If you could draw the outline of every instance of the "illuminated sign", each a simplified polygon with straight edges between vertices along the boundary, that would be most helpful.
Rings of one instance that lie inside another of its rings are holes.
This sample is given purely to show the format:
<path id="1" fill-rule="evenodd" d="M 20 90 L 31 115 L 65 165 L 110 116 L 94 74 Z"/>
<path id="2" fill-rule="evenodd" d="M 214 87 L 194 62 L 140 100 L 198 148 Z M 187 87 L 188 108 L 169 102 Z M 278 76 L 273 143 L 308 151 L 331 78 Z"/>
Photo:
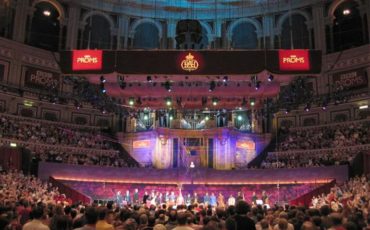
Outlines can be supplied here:
<path id="1" fill-rule="evenodd" d="M 238 148 L 250 150 L 255 150 L 255 143 L 252 141 L 237 141 L 236 146 Z"/>
<path id="2" fill-rule="evenodd" d="M 342 88 L 346 89 L 350 89 L 367 88 L 368 86 L 368 77 L 367 77 L 365 69 L 354 69 L 356 70 L 352 70 L 333 74 L 333 84 L 338 88 L 342 87 Z"/>
<path id="3" fill-rule="evenodd" d="M 186 71 L 188 71 L 190 72 L 198 69 L 199 67 L 199 63 L 190 52 L 181 63 L 181 68 Z"/>
<path id="4" fill-rule="evenodd" d="M 25 86 L 27 87 L 39 89 L 49 89 L 47 90 L 54 89 L 58 89 L 59 87 L 59 74 L 51 72 L 33 68 L 29 67 L 28 66 L 25 75 Z"/>
<path id="5" fill-rule="evenodd" d="M 279 50 L 279 66 L 281 71 L 301 71 L 310 70 L 309 50 Z"/>
<path id="6" fill-rule="evenodd" d="M 74 50 L 72 53 L 72 70 L 76 71 L 77 70 L 100 70 L 102 69 L 102 65 L 103 59 L 102 61 L 103 51 L 101 50 Z"/>
<path id="7" fill-rule="evenodd" d="M 150 146 L 150 140 L 140 140 L 136 141 L 133 141 L 133 148 L 149 148 Z"/>

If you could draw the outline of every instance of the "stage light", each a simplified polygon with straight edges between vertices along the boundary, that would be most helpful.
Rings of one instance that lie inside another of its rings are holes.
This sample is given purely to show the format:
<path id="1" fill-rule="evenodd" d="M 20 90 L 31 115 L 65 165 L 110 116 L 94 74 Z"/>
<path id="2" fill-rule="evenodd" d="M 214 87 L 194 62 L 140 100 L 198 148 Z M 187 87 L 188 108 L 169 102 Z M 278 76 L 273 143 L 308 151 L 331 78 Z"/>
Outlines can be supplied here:
<path id="1" fill-rule="evenodd" d="M 103 75 L 102 77 L 101 75 L 100 80 L 101 83 L 106 83 L 106 80 Z"/>
<path id="2" fill-rule="evenodd" d="M 223 78 L 223 82 L 226 83 L 228 80 L 228 76 L 224 76 Z"/>
<path id="3" fill-rule="evenodd" d="M 173 120 L 173 116 L 172 115 L 168 118 L 171 120 Z"/>
<path id="4" fill-rule="evenodd" d="M 214 90 L 216 86 L 216 84 L 213 80 L 210 84 L 209 88 L 209 92 L 215 91 Z"/>
<path id="5" fill-rule="evenodd" d="M 209 120 L 209 116 L 206 116 L 205 119 L 207 122 Z"/>
<path id="6" fill-rule="evenodd" d="M 304 109 L 306 112 L 309 112 L 311 107 L 310 104 L 307 104 Z"/>
<path id="7" fill-rule="evenodd" d="M 129 98 L 129 105 L 132 106 L 136 103 L 135 102 L 134 98 Z"/>
<path id="8" fill-rule="evenodd" d="M 368 105 L 363 105 L 359 106 L 359 109 L 361 110 L 368 109 Z"/>
<path id="9" fill-rule="evenodd" d="M 151 76 L 147 76 L 147 82 L 151 83 L 152 81 L 152 77 Z"/>
<path id="10" fill-rule="evenodd" d="M 144 115 L 144 120 L 148 120 L 148 115 Z"/>
<path id="11" fill-rule="evenodd" d="M 238 121 L 242 121 L 243 119 L 241 115 L 238 115 L 237 118 Z"/>
<path id="12" fill-rule="evenodd" d="M 213 106 L 217 106 L 218 102 L 218 99 L 217 98 L 213 98 L 212 101 Z"/>
<path id="13" fill-rule="evenodd" d="M 290 111 L 290 109 L 286 109 L 285 112 L 285 114 L 288 114 Z"/>
<path id="14" fill-rule="evenodd" d="M 250 105 L 253 106 L 255 105 L 255 98 L 251 98 L 250 101 Z"/>
<path id="15" fill-rule="evenodd" d="M 51 16 L 51 11 L 49 10 L 44 10 L 43 13 L 43 15 L 48 17 Z"/>
<path id="16" fill-rule="evenodd" d="M 102 114 L 106 114 L 107 112 L 103 107 L 102 112 Z"/>
<path id="17" fill-rule="evenodd" d="M 255 89 L 258 90 L 259 89 L 261 85 L 261 81 L 259 81 L 255 83 Z"/>
<path id="18" fill-rule="evenodd" d="M 191 169 L 195 168 L 195 165 L 193 161 L 191 161 L 190 166 L 190 168 L 193 168 Z"/>
<path id="19" fill-rule="evenodd" d="M 268 74 L 268 81 L 271 82 L 273 81 L 274 77 L 274 76 L 270 74 L 269 76 Z"/>
<path id="20" fill-rule="evenodd" d="M 169 81 L 166 81 L 164 84 L 165 89 L 169 92 L 171 92 L 172 91 L 171 84 Z"/>
<path id="21" fill-rule="evenodd" d="M 167 106 L 171 106 L 172 105 L 172 101 L 171 98 L 167 98 L 166 100 L 166 104 Z"/>
<path id="22" fill-rule="evenodd" d="M 342 13 L 344 13 L 342 14 L 346 16 L 350 14 L 351 14 L 351 10 L 347 8 L 345 9 L 344 9 Z"/>

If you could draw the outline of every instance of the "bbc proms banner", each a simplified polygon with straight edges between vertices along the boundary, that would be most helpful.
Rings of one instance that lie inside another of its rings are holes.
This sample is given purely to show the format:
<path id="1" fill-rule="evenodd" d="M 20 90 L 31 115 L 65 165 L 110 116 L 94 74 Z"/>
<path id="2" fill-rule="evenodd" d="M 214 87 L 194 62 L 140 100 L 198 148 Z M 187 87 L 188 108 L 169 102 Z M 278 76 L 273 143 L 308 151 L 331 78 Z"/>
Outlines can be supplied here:
<path id="1" fill-rule="evenodd" d="M 24 86 L 29 88 L 45 90 L 58 90 L 59 88 L 60 75 L 57 73 L 30 67 L 25 67 L 26 71 L 25 72 L 25 77 Z"/>
<path id="2" fill-rule="evenodd" d="M 333 85 L 337 87 L 335 88 L 341 87 L 344 89 L 354 89 L 367 88 L 368 86 L 368 77 L 365 69 L 353 69 L 355 70 L 346 71 L 333 74 Z"/>

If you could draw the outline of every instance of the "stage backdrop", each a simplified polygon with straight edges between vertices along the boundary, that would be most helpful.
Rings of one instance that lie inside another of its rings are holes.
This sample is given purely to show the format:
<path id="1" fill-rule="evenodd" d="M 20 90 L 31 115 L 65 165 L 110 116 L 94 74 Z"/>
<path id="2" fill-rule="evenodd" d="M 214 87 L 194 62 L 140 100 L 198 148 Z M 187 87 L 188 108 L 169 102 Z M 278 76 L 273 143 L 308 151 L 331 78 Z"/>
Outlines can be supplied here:
<path id="1" fill-rule="evenodd" d="M 170 51 L 166 50 L 144 51 L 131 50 L 127 51 L 75 50 L 61 52 L 61 64 L 62 73 L 67 74 L 105 74 L 115 72 L 126 74 L 151 74 L 174 75 L 218 75 L 227 74 L 232 75 L 255 74 L 267 70 L 272 73 L 287 74 L 319 74 L 321 71 L 321 51 L 315 50 L 250 50 L 246 51 L 238 50 L 223 50 L 205 51 L 183 50 Z"/>

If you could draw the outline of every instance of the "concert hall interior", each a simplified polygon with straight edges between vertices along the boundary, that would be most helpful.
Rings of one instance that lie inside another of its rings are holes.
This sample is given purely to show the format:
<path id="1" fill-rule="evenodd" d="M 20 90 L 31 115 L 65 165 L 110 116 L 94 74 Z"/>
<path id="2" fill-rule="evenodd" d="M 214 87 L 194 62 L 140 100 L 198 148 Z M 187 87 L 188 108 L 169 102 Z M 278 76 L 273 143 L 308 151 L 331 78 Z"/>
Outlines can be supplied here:
<path id="1" fill-rule="evenodd" d="M 174 230 L 189 229 L 234 230 L 257 229 L 370 229 L 370 0 L 0 0 L 0 229 L 10 230 L 19 229 L 83 230 L 94 229 Z"/>

